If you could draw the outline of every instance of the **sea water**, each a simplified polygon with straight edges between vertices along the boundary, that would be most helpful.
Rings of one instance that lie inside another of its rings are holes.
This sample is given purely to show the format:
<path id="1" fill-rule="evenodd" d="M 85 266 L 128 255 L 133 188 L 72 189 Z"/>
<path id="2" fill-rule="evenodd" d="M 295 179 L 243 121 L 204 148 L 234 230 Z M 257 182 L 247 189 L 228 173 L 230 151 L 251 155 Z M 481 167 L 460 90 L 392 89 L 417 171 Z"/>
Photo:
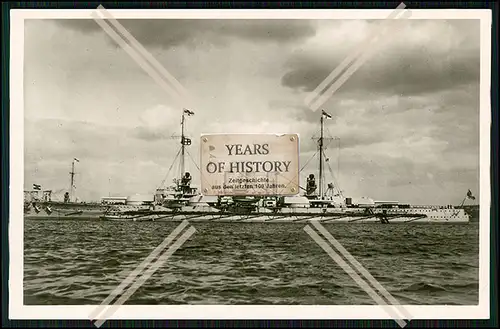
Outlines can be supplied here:
<path id="1" fill-rule="evenodd" d="M 144 304 L 320 304 L 326 305 L 377 304 L 316 243 L 304 230 L 305 223 L 190 223 L 197 231 L 131 297 L 125 304 L 131 305 Z M 54 220 L 26 220 L 24 239 L 24 301 L 30 305 L 63 305 L 100 304 L 143 259 L 166 238 L 179 223 L 159 222 L 125 222 Z M 478 304 L 479 223 L 460 224 L 324 224 L 323 225 L 401 304 L 426 305 L 430 304 L 473 305 Z"/>

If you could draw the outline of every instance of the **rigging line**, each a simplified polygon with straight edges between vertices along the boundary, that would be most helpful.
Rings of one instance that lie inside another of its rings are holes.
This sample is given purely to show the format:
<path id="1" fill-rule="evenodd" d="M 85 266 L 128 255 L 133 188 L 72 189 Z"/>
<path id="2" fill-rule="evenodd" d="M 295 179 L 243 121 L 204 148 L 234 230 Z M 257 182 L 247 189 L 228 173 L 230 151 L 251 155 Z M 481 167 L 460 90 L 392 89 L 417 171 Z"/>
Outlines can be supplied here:
<path id="1" fill-rule="evenodd" d="M 326 128 L 326 131 L 330 137 L 331 138 L 333 138 L 333 133 L 332 135 L 329 129 L 330 128 Z"/>
<path id="2" fill-rule="evenodd" d="M 179 162 L 177 170 L 178 170 L 176 177 L 183 177 L 181 176 L 185 173 L 183 173 L 183 169 L 182 167 L 184 164 L 184 159 L 181 158 L 181 160 Z M 181 151 L 184 146 L 181 146 L 181 149 L 179 151 L 179 156 Z"/>
<path id="3" fill-rule="evenodd" d="M 289 179 L 281 173 L 277 172 L 277 176 L 279 176 L 283 178 L 287 181 L 288 181 L 286 186 L 280 190 L 279 191 L 279 192 L 283 191 L 283 190 L 288 188 L 289 185 L 293 183 L 293 180 Z M 298 188 L 303 190 L 306 191 L 306 189 L 301 186 L 299 185 L 301 184 L 297 184 Z"/>
<path id="4" fill-rule="evenodd" d="M 333 142 L 333 140 L 329 140 L 326 145 L 323 146 L 324 149 L 327 149 L 329 145 Z"/>
<path id="5" fill-rule="evenodd" d="M 393 170 L 392 171 L 386 168 L 387 166 L 383 164 L 379 164 L 380 162 L 373 161 L 373 159 L 369 158 L 368 157 L 368 156 L 361 153 L 357 154 L 362 160 L 367 160 L 377 166 L 377 171 L 378 169 L 385 174 L 387 174 L 391 177 L 395 176 L 398 178 L 402 178 L 405 176 L 402 174 L 398 173 Z M 417 184 L 410 184 L 406 185 L 411 188 L 419 191 L 423 193 L 427 193 L 427 191 L 425 188 L 421 187 Z M 438 188 L 442 188 L 438 185 L 437 186 Z"/>
<path id="6" fill-rule="evenodd" d="M 335 185 L 334 186 L 338 193 L 338 194 L 342 196 L 342 192 L 337 180 L 336 176 L 334 174 L 329 162 L 327 162 L 328 168 L 333 179 Z M 326 157 L 324 158 L 328 158 L 325 152 L 323 152 L 323 155 Z"/>
<path id="7" fill-rule="evenodd" d="M 186 152 L 190 158 L 197 169 L 200 170 L 200 168 L 197 163 L 196 163 L 194 159 L 188 150 L 186 150 Z"/>
<path id="8" fill-rule="evenodd" d="M 313 155 L 300 170 L 300 172 L 302 172 L 311 160 L 317 155 L 318 151 L 318 149 Z"/>
<path id="9" fill-rule="evenodd" d="M 192 156 L 189 151 L 186 150 L 186 152 L 191 160 L 192 160 L 194 164 L 200 172 L 200 184 L 203 181 L 210 184 L 210 180 L 208 179 L 207 178 L 200 169 L 200 168 Z"/>
<path id="10" fill-rule="evenodd" d="M 328 133 L 330 136 L 331 137 L 333 136 L 329 130 L 329 128 L 328 127 L 324 127 L 324 133 Z M 313 135 L 312 139 L 318 139 L 321 137 L 315 137 L 315 135 Z M 320 134 L 320 132 L 321 128 L 318 128 L 318 131 L 316 133 Z M 318 126 L 321 127 L 320 123 Z M 323 138 L 329 138 L 327 137 L 323 136 L 325 137 Z"/>
<path id="11" fill-rule="evenodd" d="M 327 149 L 330 144 L 334 142 L 333 141 L 337 139 L 339 137 L 323 137 L 323 141 L 324 145 L 323 144 L 324 149 Z M 317 137 L 313 136 L 312 139 L 315 140 L 319 140 L 320 138 L 321 137 Z M 328 130 L 327 128 L 327 132 L 329 132 Z M 331 132 L 330 135 L 331 136 L 332 136 Z"/>
<path id="12" fill-rule="evenodd" d="M 378 165 L 378 163 L 376 163 L 378 167 L 383 173 L 397 176 L 399 178 L 403 177 L 403 175 L 397 173 L 389 170 L 385 168 L 386 167 L 382 165 Z M 427 191 L 423 188 L 415 184 L 410 184 L 412 189 L 413 188 L 422 191 L 420 192 L 424 192 Z M 369 160 L 368 156 L 362 154 L 357 154 L 363 159 Z M 330 167 L 330 171 L 332 171 L 331 167 L 329 166 Z M 333 177 L 333 172 L 332 175 Z M 339 189 L 340 191 L 340 186 Z"/>
<path id="13" fill-rule="evenodd" d="M 319 150 L 316 150 L 316 151 L 309 159 L 300 170 L 299 173 L 299 178 L 300 180 L 300 175 L 303 171 L 305 168 L 314 157 L 318 154 Z M 299 188 L 305 190 L 303 191 L 307 190 L 301 186 L 300 185 L 299 183 Z M 307 175 L 306 176 L 307 178 Z"/>
<path id="14" fill-rule="evenodd" d="M 325 149 L 329 147 L 328 146 L 332 143 L 334 142 L 332 141 L 339 139 L 339 137 L 334 137 L 331 133 L 327 127 L 326 130 L 327 134 L 331 137 L 325 137 L 323 138 L 328 140 L 328 142 L 324 147 Z"/>
<path id="15" fill-rule="evenodd" d="M 158 188 L 162 187 L 168 177 L 169 174 L 173 167 L 175 163 L 175 162 L 179 156 L 179 155 L 181 151 L 180 149 L 179 149 L 169 169 L 166 175 L 165 174 L 165 178 L 162 181 L 158 187 Z"/>
<path id="16" fill-rule="evenodd" d="M 341 193 L 341 190 L 340 185 L 338 181 L 338 177 L 335 175 L 331 166 L 330 162 L 327 162 L 328 168 L 333 179 L 335 186 L 336 187 L 337 187 L 339 193 Z M 326 158 L 328 158 L 326 154 L 326 152 L 323 153 Z"/>

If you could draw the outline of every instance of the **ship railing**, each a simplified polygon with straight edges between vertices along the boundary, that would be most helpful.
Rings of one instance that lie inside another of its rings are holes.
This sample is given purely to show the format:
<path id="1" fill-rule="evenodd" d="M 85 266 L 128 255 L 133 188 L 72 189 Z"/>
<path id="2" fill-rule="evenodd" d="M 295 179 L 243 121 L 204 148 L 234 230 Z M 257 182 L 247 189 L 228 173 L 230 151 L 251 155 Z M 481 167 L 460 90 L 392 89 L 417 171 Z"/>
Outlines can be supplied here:
<path id="1" fill-rule="evenodd" d="M 438 210 L 439 209 L 457 209 L 457 207 L 452 205 L 410 205 L 410 208 L 421 209 L 428 209 L 430 208 Z"/>

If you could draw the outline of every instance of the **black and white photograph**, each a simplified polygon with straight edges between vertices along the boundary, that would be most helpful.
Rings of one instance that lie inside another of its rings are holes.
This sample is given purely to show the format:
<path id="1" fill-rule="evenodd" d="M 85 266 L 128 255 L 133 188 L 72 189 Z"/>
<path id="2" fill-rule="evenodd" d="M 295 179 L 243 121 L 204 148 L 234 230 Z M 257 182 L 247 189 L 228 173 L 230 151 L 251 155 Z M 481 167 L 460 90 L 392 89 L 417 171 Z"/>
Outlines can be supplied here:
<path id="1" fill-rule="evenodd" d="M 109 10 L 101 6 L 93 10 L 16 10 L 11 13 L 11 34 L 19 37 L 11 45 L 11 96 L 10 311 L 19 318 L 90 319 L 98 328 L 108 319 L 161 318 L 283 318 L 394 319 L 402 328 L 413 319 L 466 319 L 489 318 L 490 89 L 491 13 L 487 10 L 413 10 L 402 5 L 391 10 Z"/>

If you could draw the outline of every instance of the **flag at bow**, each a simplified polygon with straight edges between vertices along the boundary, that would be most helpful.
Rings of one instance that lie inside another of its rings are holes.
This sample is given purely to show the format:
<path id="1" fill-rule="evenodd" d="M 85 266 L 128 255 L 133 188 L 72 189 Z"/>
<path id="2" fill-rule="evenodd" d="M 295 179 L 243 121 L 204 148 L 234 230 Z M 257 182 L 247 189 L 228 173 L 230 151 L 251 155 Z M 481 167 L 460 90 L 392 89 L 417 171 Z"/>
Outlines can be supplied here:
<path id="1" fill-rule="evenodd" d="M 41 190 L 41 185 L 37 184 L 33 184 L 33 189 L 36 190 Z"/>
<path id="2" fill-rule="evenodd" d="M 79 159 L 75 158 L 74 157 L 74 161 L 79 162 Z"/>
<path id="3" fill-rule="evenodd" d="M 184 108 L 184 113 L 188 115 L 189 116 L 191 116 L 195 114 L 194 112 L 188 109 Z"/>
<path id="4" fill-rule="evenodd" d="M 470 189 L 469 189 L 467 193 L 467 197 L 472 200 L 475 200 L 475 196 L 473 196 L 473 195 Z"/>
<path id="5" fill-rule="evenodd" d="M 322 116 L 328 119 L 332 119 L 332 116 L 323 110 L 322 111 Z"/>

